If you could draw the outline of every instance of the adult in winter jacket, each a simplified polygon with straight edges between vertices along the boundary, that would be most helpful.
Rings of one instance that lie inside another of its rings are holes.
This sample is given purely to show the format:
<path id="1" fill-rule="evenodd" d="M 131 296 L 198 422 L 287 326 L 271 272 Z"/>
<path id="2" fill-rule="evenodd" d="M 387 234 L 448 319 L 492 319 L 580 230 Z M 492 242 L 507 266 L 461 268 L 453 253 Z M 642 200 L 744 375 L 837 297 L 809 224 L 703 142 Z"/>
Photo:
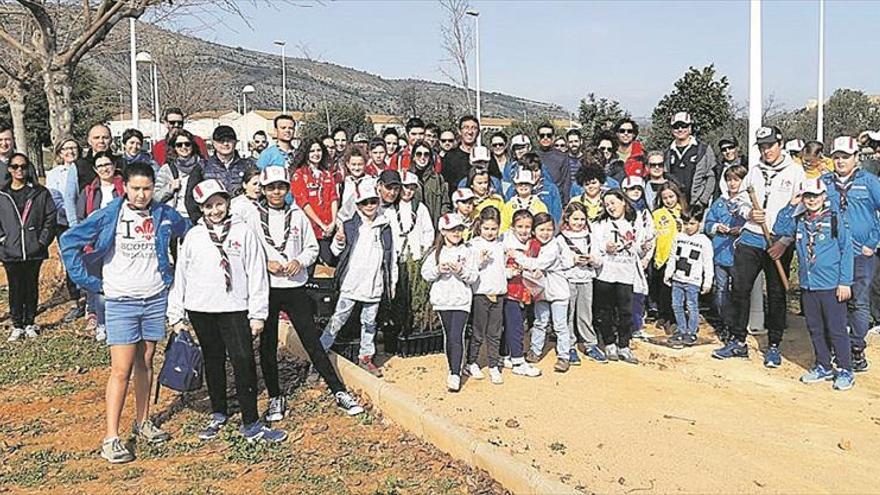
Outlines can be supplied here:
<path id="1" fill-rule="evenodd" d="M 327 148 L 318 139 L 305 141 L 301 146 L 291 180 L 291 192 L 296 203 L 303 211 L 312 223 L 314 232 L 319 244 L 319 260 L 327 265 L 333 257 L 329 250 L 332 242 L 332 234 L 335 228 L 339 206 L 338 186 L 330 168 Z"/>
<path id="2" fill-rule="evenodd" d="M 561 204 L 568 204 L 570 199 L 571 181 L 571 172 L 572 166 L 569 162 L 577 160 L 568 156 L 567 154 L 553 148 L 554 128 L 550 123 L 546 122 L 539 125 L 537 129 L 539 140 L 539 147 L 535 152 L 538 156 L 543 166 L 546 167 L 561 196 Z"/>
<path id="3" fill-rule="evenodd" d="M 89 147 L 88 151 L 80 156 L 76 163 L 76 173 L 69 174 L 68 188 L 70 193 L 77 195 L 81 192 L 83 188 L 95 178 L 94 165 L 94 154 L 100 152 L 111 152 L 112 136 L 109 127 L 102 123 L 93 126 L 88 132 L 87 141 Z M 121 172 L 124 168 L 121 161 L 121 157 L 116 157 L 117 167 Z"/>
<path id="4" fill-rule="evenodd" d="M 624 168 L 627 176 L 635 175 L 644 178 L 647 172 L 643 161 L 638 158 L 644 156 L 645 152 L 643 146 L 637 139 L 639 132 L 638 124 L 630 118 L 624 118 L 617 122 L 616 130 L 617 144 L 617 157 L 624 162 Z"/>
<path id="5" fill-rule="evenodd" d="M 188 181 L 185 197 L 186 206 L 190 219 L 195 223 L 201 216 L 201 212 L 194 200 L 192 189 L 200 182 L 207 179 L 217 179 L 233 198 L 241 193 L 241 186 L 244 173 L 247 168 L 254 166 L 253 159 L 241 157 L 235 149 L 237 142 L 237 137 L 233 128 L 222 124 L 213 131 L 213 142 L 215 153 L 203 163 L 194 167 Z"/>
<path id="6" fill-rule="evenodd" d="M 82 221 L 97 210 L 106 206 L 115 198 L 124 195 L 124 186 L 122 177 L 117 172 L 115 163 L 111 154 L 107 152 L 100 152 L 95 155 L 95 166 L 96 178 L 85 186 L 77 201 L 77 208 L 76 215 L 78 221 Z"/>
<path id="7" fill-rule="evenodd" d="M 13 328 L 8 340 L 13 342 L 24 336 L 37 337 L 37 328 L 34 323 L 38 302 L 38 279 L 42 261 L 48 258 L 48 248 L 55 236 L 56 208 L 49 191 L 38 183 L 35 172 L 26 155 L 15 152 L 8 162 L 5 183 L 0 192 L 0 259 L 4 266 L 8 282 L 10 315 L 12 320 Z"/>
<path id="8" fill-rule="evenodd" d="M 156 174 L 156 186 L 154 199 L 159 202 L 166 203 L 188 219 L 190 214 L 185 199 L 185 195 L 190 183 L 189 179 L 197 167 L 204 171 L 205 161 L 200 149 L 196 144 L 195 136 L 187 130 L 174 128 L 166 139 L 167 145 L 166 161 Z"/>
<path id="9" fill-rule="evenodd" d="M 450 198 L 449 187 L 444 176 L 436 173 L 430 165 L 434 163 L 433 150 L 426 142 L 420 141 L 413 146 L 413 166 L 410 170 L 417 176 L 422 188 L 417 192 L 416 200 L 426 206 L 435 226 L 439 220 L 440 216 L 451 211 L 452 207 Z"/>
<path id="10" fill-rule="evenodd" d="M 143 150 L 143 145 L 144 137 L 142 132 L 136 129 L 127 129 L 123 134 L 122 139 L 123 147 L 122 162 L 121 164 L 123 169 L 128 165 L 135 162 L 149 163 L 155 172 L 158 172 L 160 166 L 153 158 L 150 154 Z"/>
<path id="11" fill-rule="evenodd" d="M 180 108 L 174 107 L 168 107 L 164 112 L 163 122 L 167 131 L 166 138 L 155 142 L 152 148 L 152 155 L 159 164 L 163 164 L 167 162 L 167 154 L 170 150 L 171 141 L 169 139 L 173 130 L 183 130 L 186 117 Z M 200 155 L 204 157 L 208 155 L 207 147 L 204 139 L 199 136 L 193 136 L 193 141 L 200 151 Z"/>
<path id="12" fill-rule="evenodd" d="M 716 160 L 713 149 L 708 144 L 698 141 L 692 134 L 692 117 L 686 112 L 678 112 L 673 117 L 671 121 L 673 135 L 674 139 L 665 155 L 666 170 L 683 186 L 683 191 L 687 196 L 690 205 L 699 205 L 705 208 L 710 205 L 715 190 L 716 178 L 715 174 Z"/>
<path id="13" fill-rule="evenodd" d="M 8 124 L 4 123 L 0 125 L 0 181 L 6 180 L 3 178 L 7 176 L 7 166 L 11 157 L 11 155 L 15 153 L 15 142 L 13 128 Z M 4 187 L 6 183 L 0 182 L 0 187 Z"/>
<path id="14" fill-rule="evenodd" d="M 64 138 L 56 146 L 56 165 L 46 172 L 45 186 L 49 190 L 56 207 L 57 214 L 56 227 L 56 236 L 60 236 L 68 228 L 78 223 L 76 212 L 76 191 L 72 190 L 67 187 L 68 180 L 72 178 L 75 182 L 76 168 L 76 160 L 80 157 L 81 147 L 77 141 L 72 138 Z M 83 312 L 83 308 L 80 302 L 80 291 L 65 272 L 66 287 L 71 300 L 77 303 L 65 316 L 65 321 L 69 322 L 81 316 Z"/>

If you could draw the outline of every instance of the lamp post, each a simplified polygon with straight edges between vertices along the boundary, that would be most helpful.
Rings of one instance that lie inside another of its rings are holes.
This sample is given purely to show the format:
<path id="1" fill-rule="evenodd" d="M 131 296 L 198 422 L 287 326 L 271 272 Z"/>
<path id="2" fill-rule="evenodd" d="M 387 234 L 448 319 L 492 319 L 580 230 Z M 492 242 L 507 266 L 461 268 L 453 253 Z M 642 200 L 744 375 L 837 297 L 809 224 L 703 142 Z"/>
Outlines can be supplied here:
<path id="1" fill-rule="evenodd" d="M 247 113 L 247 95 L 255 92 L 255 88 L 249 84 L 243 87 L 241 91 L 242 95 L 243 114 L 242 123 L 242 131 L 243 135 L 239 142 L 243 148 L 241 153 L 248 153 L 248 144 L 249 140 L 246 117 L 244 117 Z"/>
<path id="2" fill-rule="evenodd" d="M 287 113 L 286 80 L 286 65 L 285 48 L 286 42 L 282 40 L 276 40 L 272 43 L 281 47 L 281 55 L 282 77 L 282 113 L 285 114 Z"/>
<path id="3" fill-rule="evenodd" d="M 151 65 L 150 66 L 151 99 L 153 104 L 154 128 L 152 135 L 153 139 L 155 140 L 161 132 L 161 127 L 159 103 L 158 76 L 157 66 L 154 62 L 149 52 L 143 51 L 136 54 L 136 63 L 143 63 Z"/>
<path id="4" fill-rule="evenodd" d="M 138 88 L 136 58 L 136 48 L 135 19 L 131 18 L 129 22 L 130 32 L 130 67 L 131 89 L 131 106 L 132 128 L 137 128 L 139 121 Z"/>
<path id="5" fill-rule="evenodd" d="M 750 0 L 750 52 L 749 93 L 749 133 L 748 137 L 749 149 L 749 162 L 750 166 L 756 165 L 761 157 L 756 143 L 756 130 L 763 125 L 762 120 L 762 25 L 761 18 L 762 0 Z M 763 278 L 759 277 L 755 282 L 752 289 L 750 299 L 750 311 L 748 327 L 752 329 L 764 329 L 763 292 Z"/>
<path id="6" fill-rule="evenodd" d="M 480 75 L 480 45 L 479 22 L 479 11 L 472 9 L 467 9 L 466 14 L 473 17 L 475 21 L 475 51 L 476 59 L 475 63 L 476 79 L 476 108 L 477 120 L 481 122 L 481 98 Z M 481 133 L 478 133 L 477 138 L 477 145 L 481 145 Z"/>
<path id="7" fill-rule="evenodd" d="M 251 85 L 247 84 L 241 89 L 243 101 L 243 115 L 247 113 L 247 95 L 255 92 L 255 88 Z"/>
<path id="8" fill-rule="evenodd" d="M 816 140 L 820 142 L 824 142 L 824 94 L 825 90 L 824 71 L 825 58 L 824 53 L 825 9 L 825 0 L 819 0 L 819 23 L 818 72 L 818 86 L 817 109 L 817 136 Z"/>

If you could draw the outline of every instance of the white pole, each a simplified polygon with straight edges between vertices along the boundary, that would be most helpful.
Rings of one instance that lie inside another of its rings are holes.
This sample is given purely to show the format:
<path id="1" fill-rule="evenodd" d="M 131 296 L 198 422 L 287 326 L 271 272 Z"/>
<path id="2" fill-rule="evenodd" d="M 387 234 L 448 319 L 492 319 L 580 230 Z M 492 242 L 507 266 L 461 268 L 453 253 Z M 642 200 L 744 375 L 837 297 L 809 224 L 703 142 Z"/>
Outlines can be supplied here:
<path id="1" fill-rule="evenodd" d="M 287 114 L 287 100 L 286 91 L 287 93 L 286 84 L 286 65 L 285 48 L 285 44 L 281 44 L 282 70 L 282 113 Z"/>
<path id="2" fill-rule="evenodd" d="M 243 101 L 243 115 L 246 114 L 247 114 L 247 98 L 246 93 L 242 93 Z"/>
<path id="3" fill-rule="evenodd" d="M 479 17 L 478 13 L 475 17 L 475 29 L 476 41 L 475 43 L 476 59 L 475 67 L 476 71 L 476 108 L 477 118 L 479 122 L 482 122 L 481 111 L 481 92 L 480 69 L 480 42 L 479 21 Z M 482 133 L 478 133 L 477 138 L 477 145 L 481 145 L 481 141 Z"/>
<path id="4" fill-rule="evenodd" d="M 763 101 L 762 92 L 762 31 L 761 14 L 762 0 L 750 0 L 750 40 L 749 131 L 748 139 L 749 147 L 749 160 L 750 166 L 757 164 L 760 157 L 756 142 L 756 131 L 762 124 L 762 105 Z M 755 330 L 761 330 L 764 326 L 763 297 L 763 277 L 758 277 L 753 287 L 750 298 L 750 311 L 748 328 Z"/>
<path id="5" fill-rule="evenodd" d="M 159 78 L 157 65 L 154 60 L 152 67 L 153 80 L 154 102 L 154 139 L 158 139 L 159 134 L 161 131 L 160 106 L 159 99 Z"/>
<path id="6" fill-rule="evenodd" d="M 825 0 L 819 0 L 819 41 L 818 84 L 817 107 L 817 141 L 824 142 L 824 96 L 825 92 L 824 85 L 824 68 L 825 58 L 824 54 Z"/>
<path id="7" fill-rule="evenodd" d="M 130 33 L 130 66 L 131 88 L 131 106 L 132 128 L 137 128 L 139 121 L 137 72 L 136 57 L 136 44 L 135 19 L 131 18 L 129 21 Z"/>

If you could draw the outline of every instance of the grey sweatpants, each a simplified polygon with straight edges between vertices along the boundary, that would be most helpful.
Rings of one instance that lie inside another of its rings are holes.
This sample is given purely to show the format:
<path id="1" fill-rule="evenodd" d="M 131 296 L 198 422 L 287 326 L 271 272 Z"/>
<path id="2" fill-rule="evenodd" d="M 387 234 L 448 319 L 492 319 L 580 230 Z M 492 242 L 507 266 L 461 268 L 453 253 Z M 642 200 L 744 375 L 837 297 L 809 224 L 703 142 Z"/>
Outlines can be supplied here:
<path id="1" fill-rule="evenodd" d="M 570 335 L 570 341 L 572 346 L 577 342 L 582 341 L 587 347 L 598 344 L 597 336 L 592 324 L 593 318 L 592 310 L 593 290 L 593 285 L 592 280 L 584 283 L 575 283 L 569 282 L 571 296 L 569 301 L 568 314 L 568 323 Z"/>

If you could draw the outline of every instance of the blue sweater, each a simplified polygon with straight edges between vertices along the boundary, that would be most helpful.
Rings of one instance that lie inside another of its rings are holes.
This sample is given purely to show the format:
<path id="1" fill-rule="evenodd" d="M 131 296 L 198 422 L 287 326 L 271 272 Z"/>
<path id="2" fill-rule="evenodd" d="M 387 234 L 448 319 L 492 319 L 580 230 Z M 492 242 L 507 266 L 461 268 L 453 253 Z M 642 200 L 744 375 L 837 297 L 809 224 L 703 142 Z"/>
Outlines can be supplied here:
<path id="1" fill-rule="evenodd" d="M 86 267 L 102 266 L 115 241 L 119 215 L 125 198 L 119 197 L 110 202 L 106 207 L 95 212 L 82 222 L 66 231 L 59 240 L 62 260 L 69 276 L 78 286 L 92 293 L 103 293 L 103 282 L 100 276 L 89 272 Z M 163 203 L 153 201 L 149 207 L 156 230 L 155 242 L 159 269 L 166 286 L 170 286 L 173 281 L 173 271 L 169 262 L 169 247 L 172 235 L 182 238 L 190 227 L 189 221 L 185 219 L 173 208 Z"/>
<path id="2" fill-rule="evenodd" d="M 729 234 L 723 234 L 714 230 L 720 223 L 730 228 L 741 228 L 745 223 L 745 218 L 738 214 L 738 204 L 729 198 L 723 196 L 718 198 L 713 202 L 704 219 L 704 229 L 706 234 L 711 237 L 714 251 L 714 262 L 716 266 L 730 267 L 734 266 L 734 243 L 736 236 Z"/>
<path id="3" fill-rule="evenodd" d="M 835 289 L 839 286 L 851 286 L 853 279 L 853 253 L 850 232 L 845 222 L 840 220 L 840 214 L 833 205 L 829 208 L 816 219 L 808 219 L 803 207 L 790 205 L 781 210 L 777 218 L 773 231 L 778 234 L 795 238 L 799 264 L 798 274 L 801 288 L 809 291 L 830 290 Z M 812 255 L 809 249 L 810 239 L 810 232 L 814 232 Z"/>
<path id="4" fill-rule="evenodd" d="M 850 231 L 851 235 L 854 253 L 860 254 L 863 246 L 867 246 L 874 251 L 880 242 L 880 217 L 877 212 L 880 207 L 880 180 L 875 176 L 861 169 L 856 169 L 852 178 L 853 183 L 847 195 L 847 208 L 841 208 L 841 196 L 835 186 L 835 174 L 831 173 L 825 174 L 821 178 L 826 184 L 828 197 L 834 209 L 842 212 L 843 222 Z"/>

